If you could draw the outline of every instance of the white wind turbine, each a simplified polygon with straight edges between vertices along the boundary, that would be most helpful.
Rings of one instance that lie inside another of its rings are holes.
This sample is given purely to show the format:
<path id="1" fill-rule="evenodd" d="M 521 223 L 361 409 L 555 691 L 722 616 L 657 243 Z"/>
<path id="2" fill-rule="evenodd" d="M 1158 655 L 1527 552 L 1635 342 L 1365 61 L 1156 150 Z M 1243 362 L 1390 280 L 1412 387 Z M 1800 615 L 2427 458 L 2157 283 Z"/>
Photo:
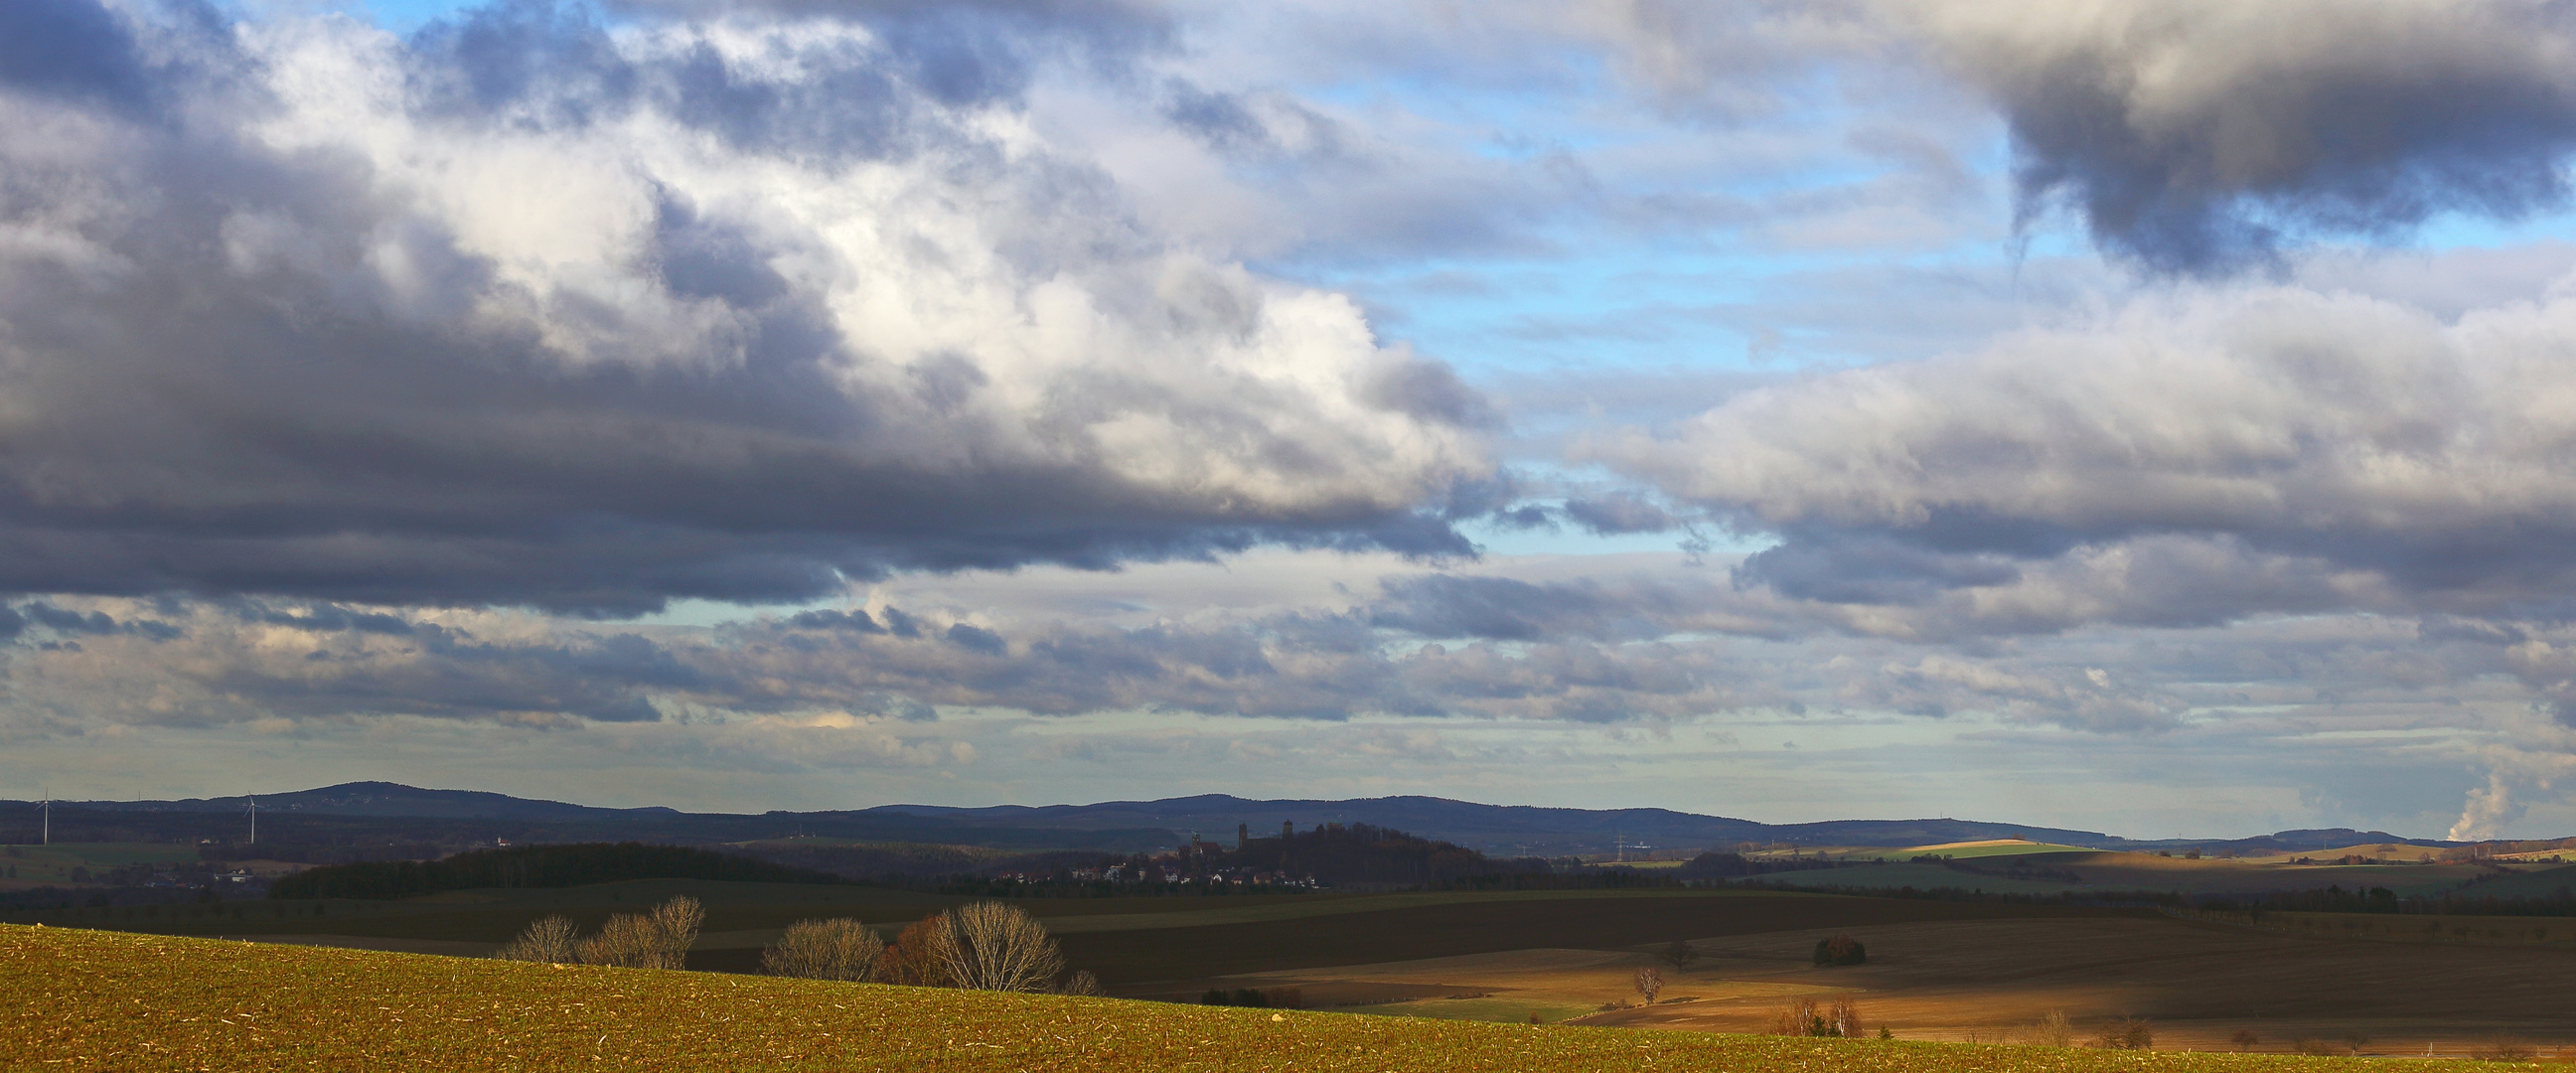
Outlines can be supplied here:
<path id="1" fill-rule="evenodd" d="M 42 844 L 50 845 L 50 815 L 54 802 L 50 797 L 50 791 L 48 786 L 45 799 L 39 802 L 39 806 L 43 813 Z"/>
<path id="2" fill-rule="evenodd" d="M 256 842 L 256 820 L 259 807 L 254 795 L 246 795 L 247 799 L 245 810 L 249 817 L 249 839 L 248 844 L 255 846 Z"/>

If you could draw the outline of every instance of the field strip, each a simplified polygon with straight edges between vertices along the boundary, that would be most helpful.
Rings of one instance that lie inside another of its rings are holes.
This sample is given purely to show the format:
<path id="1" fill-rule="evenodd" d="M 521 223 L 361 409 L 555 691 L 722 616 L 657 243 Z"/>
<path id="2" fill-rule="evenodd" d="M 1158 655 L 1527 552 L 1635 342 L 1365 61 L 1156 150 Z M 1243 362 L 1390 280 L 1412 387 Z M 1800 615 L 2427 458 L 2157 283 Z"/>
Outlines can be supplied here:
<path id="1" fill-rule="evenodd" d="M 1867 1040 L 1828 1040 L 1499 1024 L 832 983 L 706 973 L 579 967 L 0 925 L 0 1069 L 105 1070 L 489 1070 L 615 1069 L 654 1073 L 685 1070 L 1126 1071 L 1527 1071 L 1721 1069 L 1736 1073 L 1830 1070 L 1858 1073 L 2218 1073 L 2358 1073 L 2369 1059 L 2121 1052 Z M 2409 1068 L 2440 1073 L 2497 1069 L 2490 1063 L 2430 1061 Z"/>
<path id="2" fill-rule="evenodd" d="M 1722 890 L 1665 890 L 1633 891 L 1542 891 L 1405 893 L 1222 909 L 1184 909 L 1147 913 L 1047 916 L 1040 906 L 1032 906 L 1052 933 L 1067 934 L 1191 927 L 1294 920 L 1456 904 L 1569 900 L 1780 897 L 1838 897 L 1834 895 Z"/>
<path id="3" fill-rule="evenodd" d="M 367 936 L 318 933 L 235 935 L 218 937 L 244 942 L 344 948 L 349 949 L 462 957 L 482 957 L 490 955 L 500 944 L 488 942 Z"/>

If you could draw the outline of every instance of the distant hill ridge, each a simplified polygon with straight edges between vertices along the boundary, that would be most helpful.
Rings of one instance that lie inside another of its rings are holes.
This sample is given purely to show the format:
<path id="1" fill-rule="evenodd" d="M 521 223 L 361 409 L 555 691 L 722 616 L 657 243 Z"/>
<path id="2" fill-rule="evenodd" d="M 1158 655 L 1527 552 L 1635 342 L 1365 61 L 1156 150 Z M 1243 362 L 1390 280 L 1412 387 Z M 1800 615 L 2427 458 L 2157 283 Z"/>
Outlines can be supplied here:
<path id="1" fill-rule="evenodd" d="M 1742 844 L 1905 846 L 2011 838 L 2106 849 L 2211 848 L 2279 852 L 2385 843 L 2440 847 L 2464 844 L 2342 828 L 2295 830 L 2247 838 L 2138 840 L 2098 832 L 1960 819 L 1843 820 L 1778 825 L 1656 808 L 1588 809 L 1484 804 L 1418 795 L 1340 800 L 1255 800 L 1220 794 L 1078 805 L 964 807 L 898 804 L 857 810 L 690 813 L 664 807 L 604 808 L 479 791 L 427 789 L 386 782 L 357 782 L 257 797 L 265 815 L 325 817 L 403 817 L 574 825 L 601 833 L 632 828 L 633 837 L 679 841 L 732 841 L 802 831 L 833 836 L 997 846 L 1130 846 L 1162 836 L 1177 845 L 1191 834 L 1229 843 L 1239 827 L 1275 834 L 1282 822 L 1370 824 L 1504 855 L 1606 852 L 1616 844 L 1634 848 L 1692 849 Z M 251 798 L 238 796 L 176 800 L 64 802 L 67 807 L 115 813 L 238 813 Z"/>

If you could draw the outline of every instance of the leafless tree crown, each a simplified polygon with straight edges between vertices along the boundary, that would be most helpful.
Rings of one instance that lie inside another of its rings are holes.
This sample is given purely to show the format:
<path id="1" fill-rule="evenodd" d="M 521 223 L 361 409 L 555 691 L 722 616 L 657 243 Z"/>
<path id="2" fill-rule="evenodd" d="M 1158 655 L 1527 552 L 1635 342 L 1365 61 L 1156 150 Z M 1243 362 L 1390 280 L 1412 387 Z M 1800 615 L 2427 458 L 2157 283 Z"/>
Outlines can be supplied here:
<path id="1" fill-rule="evenodd" d="M 851 918 L 799 921 L 787 928 L 778 942 L 764 949 L 762 956 L 763 971 L 773 975 L 856 982 L 872 979 L 886 946 L 873 930 Z"/>
<path id="2" fill-rule="evenodd" d="M 574 963 L 580 960 L 573 923 L 559 914 L 542 918 L 530 924 L 518 937 L 495 954 L 499 959 L 564 964 Z"/>
<path id="3" fill-rule="evenodd" d="M 947 977 L 956 986 L 972 989 L 1002 991 L 1039 991 L 1051 989 L 1064 964 L 1057 944 L 1042 925 L 1018 908 L 990 901 L 971 904 L 945 914 L 946 942 L 932 952 Z"/>

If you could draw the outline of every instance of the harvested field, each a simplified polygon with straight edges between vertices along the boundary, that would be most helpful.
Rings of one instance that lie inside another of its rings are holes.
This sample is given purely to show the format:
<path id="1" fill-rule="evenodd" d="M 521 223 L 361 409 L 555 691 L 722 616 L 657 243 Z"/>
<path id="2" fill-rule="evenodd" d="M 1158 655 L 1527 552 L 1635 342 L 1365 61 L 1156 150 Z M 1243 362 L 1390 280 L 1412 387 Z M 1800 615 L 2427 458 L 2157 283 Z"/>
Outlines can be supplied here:
<path id="1" fill-rule="evenodd" d="M 1604 950 L 1690 937 L 1740 936 L 1821 928 L 1844 930 L 1931 921 L 1984 921 L 2121 916 L 2144 911 L 2017 906 L 1810 895 L 1652 891 L 1648 892 L 1564 892 L 1545 897 L 1463 895 L 1438 903 L 1312 918 L 1064 934 L 1062 940 L 1069 963 L 1094 970 L 1114 994 L 1148 997 L 1193 997 L 1219 976 L 1500 952 L 1538 947 Z"/>
<path id="2" fill-rule="evenodd" d="M 1865 1040 L 1819 1041 L 1225 1009 L 1099 999 L 1011 995 L 629 969 L 570 967 L 0 925 L 0 1067 L 81 1070 L 503 1069 L 1064 1071 L 1077 1070 L 1577 1070 L 1697 1068 L 1757 1073 L 1825 1068 L 1863 1073 L 2004 1073 L 2360 1071 L 2352 1060 L 2218 1055 L 2158 1055 Z M 2493 1067 L 2438 1062 L 2419 1067 L 2432 1073 Z"/>
<path id="3" fill-rule="evenodd" d="M 1582 1023 L 1736 1032 L 1764 1030 L 1786 998 L 1854 995 L 1871 1030 L 1884 1025 L 1905 1039 L 2005 1039 L 2058 1009 L 2086 1028 L 2123 1015 L 2149 1018 L 2159 1047 L 2222 1051 L 2240 1029 L 2258 1035 L 2257 1050 L 2288 1051 L 2296 1040 L 2339 1041 L 2358 1033 L 2367 1053 L 2465 1055 L 2500 1033 L 2532 1040 L 2547 1054 L 2576 1041 L 2576 953 L 2555 950 L 2446 947 L 2309 939 L 2153 917 L 2106 917 L 1920 922 L 1847 929 L 1867 944 L 1870 961 L 1861 967 L 1815 968 L 1810 963 L 1815 942 L 1841 928 L 1704 938 L 1692 943 L 1701 958 L 1682 970 L 1657 960 L 1651 943 L 1623 952 L 1548 950 L 1251 975 L 1230 986 L 1299 985 L 1309 996 L 1329 996 L 1337 983 L 1406 984 L 1476 995 L 1502 1019 L 1525 1020 L 1523 1012 L 1636 1001 L 1632 973 L 1650 965 L 1663 974 L 1665 1003 L 1583 1016 Z M 1379 1008 L 1413 1013 L 1427 1002 Z"/>

